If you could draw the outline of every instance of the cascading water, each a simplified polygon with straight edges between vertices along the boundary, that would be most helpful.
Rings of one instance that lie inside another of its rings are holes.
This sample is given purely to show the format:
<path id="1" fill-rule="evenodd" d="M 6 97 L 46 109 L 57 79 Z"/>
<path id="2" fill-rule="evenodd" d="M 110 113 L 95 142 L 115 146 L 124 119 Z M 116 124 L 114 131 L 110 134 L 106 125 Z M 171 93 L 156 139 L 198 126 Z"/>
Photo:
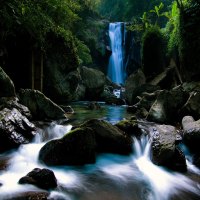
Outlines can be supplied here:
<path id="1" fill-rule="evenodd" d="M 110 44 L 112 52 L 112 53 L 109 60 L 108 71 L 108 76 L 112 81 L 113 82 L 119 84 L 124 84 L 125 80 L 126 74 L 124 67 L 124 54 L 125 32 L 125 28 L 124 23 L 120 22 L 115 22 L 117 23 L 110 23 L 109 26 L 109 32 Z"/>
<path id="2" fill-rule="evenodd" d="M 0 172 L 0 183 L 3 183 L 0 187 L 0 199 L 2 200 L 12 199 L 17 193 L 31 191 L 41 191 L 41 189 L 31 185 L 19 185 L 18 180 L 36 167 L 41 168 L 48 168 L 53 170 L 58 181 L 58 187 L 54 190 L 50 192 L 50 198 L 66 200 L 111 200 L 109 199 L 118 200 L 173 200 L 197 200 L 200 196 L 200 192 L 199 183 L 194 181 L 189 177 L 183 174 L 173 172 L 169 172 L 165 169 L 154 165 L 150 160 L 149 155 L 151 144 L 151 139 L 146 136 L 143 136 L 139 139 L 133 138 L 134 143 L 133 144 L 134 153 L 129 156 L 125 156 L 110 154 L 101 154 L 98 156 L 95 164 L 87 165 L 80 167 L 63 166 L 61 167 L 47 167 L 38 162 L 38 152 L 45 142 L 62 136 L 71 129 L 71 125 L 65 126 L 52 123 L 51 125 L 40 132 L 37 136 L 32 144 L 23 145 L 15 152 L 10 154 L 9 166 L 4 170 Z M 188 169 L 190 174 L 191 173 L 199 177 L 200 171 L 191 165 Z"/>

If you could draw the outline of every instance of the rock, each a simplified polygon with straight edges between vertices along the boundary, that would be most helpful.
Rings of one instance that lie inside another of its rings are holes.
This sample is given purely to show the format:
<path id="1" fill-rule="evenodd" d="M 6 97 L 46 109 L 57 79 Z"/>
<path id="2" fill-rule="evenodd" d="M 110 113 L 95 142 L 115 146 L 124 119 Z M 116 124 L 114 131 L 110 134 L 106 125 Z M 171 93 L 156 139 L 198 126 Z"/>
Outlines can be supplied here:
<path id="1" fill-rule="evenodd" d="M 11 109 L 16 108 L 21 114 L 25 116 L 29 119 L 31 119 L 32 116 L 29 109 L 25 106 L 19 103 L 19 99 L 16 97 L 1 97 L 0 100 L 0 107 L 1 109 L 6 108 Z"/>
<path id="2" fill-rule="evenodd" d="M 130 75 L 126 81 L 125 86 L 125 96 L 128 103 L 129 104 L 133 103 L 132 102 L 133 91 L 140 86 L 144 84 L 145 84 L 146 80 L 144 73 L 140 70 L 137 71 L 137 72 Z"/>
<path id="3" fill-rule="evenodd" d="M 182 115 L 191 115 L 195 117 L 196 118 L 200 118 L 200 108 L 199 104 L 200 100 L 200 92 L 194 92 L 190 93 L 190 96 L 185 104 L 181 110 Z"/>
<path id="4" fill-rule="evenodd" d="M 53 171 L 44 168 L 44 169 L 35 168 L 25 176 L 23 177 L 19 180 L 19 184 L 32 184 L 40 188 L 48 190 L 48 189 L 52 189 L 57 187 L 57 180 L 53 172 Z"/>
<path id="5" fill-rule="evenodd" d="M 70 106 L 61 105 L 60 107 L 65 111 L 65 113 L 69 114 L 73 114 L 74 112 L 73 108 Z"/>
<path id="6" fill-rule="evenodd" d="M 39 153 L 39 160 L 45 164 L 48 165 L 81 165 L 95 162 L 95 148 L 96 146 L 94 133 L 88 128 L 78 128 L 71 131 L 63 137 L 60 139 L 48 141 L 41 149 Z"/>
<path id="7" fill-rule="evenodd" d="M 9 77 L 0 66 L 0 97 L 11 97 L 16 96 L 14 83 L 13 82 Z"/>
<path id="8" fill-rule="evenodd" d="M 81 125 L 80 127 L 85 127 L 90 128 L 95 135 L 96 145 L 96 151 L 99 152 L 113 153 L 122 154 L 128 154 L 132 152 L 132 141 L 131 137 L 126 134 L 118 128 L 103 120 L 93 119 L 91 120 L 90 120 Z"/>
<path id="9" fill-rule="evenodd" d="M 7 194 L 7 196 L 0 197 L 3 198 L 0 200 L 52 200 L 54 199 L 50 199 L 48 198 L 49 194 L 48 192 L 40 192 L 34 191 L 31 191 L 27 192 L 22 192 L 15 194 L 11 195 L 13 194 L 8 195 L 10 196 L 9 198 Z"/>
<path id="10" fill-rule="evenodd" d="M 35 126 L 24 116 L 16 109 L 14 107 L 12 110 L 5 108 L 4 109 L 0 111 L 0 152 L 2 152 L 16 148 L 21 144 L 25 144 L 30 142 L 35 134 L 35 130 L 36 130 Z"/>
<path id="11" fill-rule="evenodd" d="M 138 126 L 138 122 L 136 118 L 132 118 L 134 119 L 128 119 L 130 120 L 126 119 L 121 121 L 114 125 L 116 126 L 124 132 L 128 134 L 129 135 L 139 136 L 141 135 L 141 131 L 139 127 Z"/>
<path id="12" fill-rule="evenodd" d="M 186 171 L 186 162 L 185 157 L 181 150 L 176 146 L 176 135 L 177 133 L 175 127 L 168 125 L 155 125 L 155 127 L 153 127 L 152 134 L 152 153 L 151 158 L 154 164 L 159 165 L 165 166 L 171 169 L 179 171 Z"/>
<path id="13" fill-rule="evenodd" d="M 29 108 L 34 119 L 41 120 L 49 119 L 54 120 L 63 119 L 61 118 L 66 118 L 65 113 L 65 111 L 59 106 L 44 95 L 44 94 L 37 90 L 26 89 L 22 89 L 19 91 L 19 95 L 20 101 L 21 103 Z"/>
<path id="14" fill-rule="evenodd" d="M 165 90 L 161 91 L 156 100 L 151 107 L 148 114 L 147 119 L 148 120 L 160 123 L 173 123 L 179 120 L 181 117 L 180 111 L 183 106 L 187 100 L 188 99 L 188 95 L 186 92 L 185 93 L 181 87 L 176 87 L 178 88 L 175 88 L 170 91 Z"/>
<path id="15" fill-rule="evenodd" d="M 160 90 L 161 88 L 159 86 L 147 84 L 143 84 L 139 86 L 133 90 L 132 94 L 132 98 L 131 102 L 134 104 L 137 103 L 137 96 L 144 97 L 142 96 L 147 96 L 149 94 L 150 97 L 150 94 L 154 93 L 155 94 L 154 92 Z M 151 97 L 153 96 L 152 94 Z"/>
<path id="16" fill-rule="evenodd" d="M 183 138 L 184 142 L 193 152 L 198 153 L 200 152 L 200 146 L 199 148 L 200 140 L 200 119 L 196 121 L 194 119 L 192 116 L 185 116 L 182 120 L 182 124 L 184 133 L 184 137 Z"/>
<path id="17" fill-rule="evenodd" d="M 106 77 L 103 72 L 100 71 L 92 68 L 82 67 L 80 72 L 83 84 L 85 87 L 86 88 L 85 99 L 90 100 L 98 100 L 100 97 L 102 92 L 103 92 L 105 84 L 106 84 Z"/>
<path id="18" fill-rule="evenodd" d="M 97 110 L 101 109 L 101 107 L 99 103 L 97 102 L 91 102 L 88 104 L 88 108 L 91 110 Z"/>

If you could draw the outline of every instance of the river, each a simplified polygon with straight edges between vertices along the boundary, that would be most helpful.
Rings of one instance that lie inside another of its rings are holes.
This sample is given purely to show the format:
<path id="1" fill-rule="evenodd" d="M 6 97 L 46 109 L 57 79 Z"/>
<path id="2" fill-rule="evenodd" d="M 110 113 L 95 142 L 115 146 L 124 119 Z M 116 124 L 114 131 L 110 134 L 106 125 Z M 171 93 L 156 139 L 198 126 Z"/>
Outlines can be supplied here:
<path id="1" fill-rule="evenodd" d="M 149 152 L 151 144 L 151 139 L 144 135 L 139 139 L 133 138 L 135 153 L 129 156 L 116 155 L 112 154 L 101 154 L 97 155 L 97 160 L 95 164 L 86 165 L 77 167 L 73 166 L 51 167 L 45 166 L 38 162 L 38 154 L 41 147 L 48 141 L 52 139 L 59 138 L 71 130 L 72 126 L 79 124 L 87 119 L 98 118 L 108 121 L 113 124 L 122 119 L 130 116 L 126 111 L 126 106 L 108 106 L 101 102 L 101 109 L 97 110 L 89 110 L 87 107 L 87 102 L 81 102 L 72 105 L 76 113 L 69 116 L 69 120 L 65 124 L 55 121 L 48 123 L 40 122 L 41 126 L 32 143 L 20 146 L 18 150 L 10 152 L 4 154 L 0 154 L 0 167 L 3 160 L 6 164 L 6 168 L 0 168 L 0 182 L 3 186 L 0 186 L 0 199 L 10 199 L 19 193 L 29 191 L 43 191 L 32 185 L 18 185 L 19 179 L 35 168 L 47 168 L 53 170 L 58 181 L 58 187 L 54 190 L 50 191 L 50 198 L 58 200 L 195 200 L 200 199 L 200 170 L 190 163 L 190 155 L 186 154 L 187 160 L 188 173 L 183 173 L 173 172 L 161 167 L 154 165 L 149 158 Z"/>

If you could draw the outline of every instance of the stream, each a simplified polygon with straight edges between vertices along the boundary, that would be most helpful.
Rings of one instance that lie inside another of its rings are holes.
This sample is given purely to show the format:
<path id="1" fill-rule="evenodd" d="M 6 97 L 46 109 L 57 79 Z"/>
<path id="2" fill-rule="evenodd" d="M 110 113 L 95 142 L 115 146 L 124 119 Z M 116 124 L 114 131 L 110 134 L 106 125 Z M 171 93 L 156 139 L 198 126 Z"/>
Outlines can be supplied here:
<path id="1" fill-rule="evenodd" d="M 46 142 L 52 139 L 59 138 L 71 130 L 72 126 L 81 123 L 85 120 L 93 118 L 98 118 L 106 120 L 113 124 L 120 120 L 129 116 L 125 106 L 108 106 L 102 103 L 100 110 L 87 110 L 86 103 L 72 104 L 76 114 L 69 116 L 69 122 L 64 125 L 54 121 L 48 124 L 39 129 L 32 143 L 20 146 L 18 150 L 10 152 L 4 154 L 0 154 L 0 160 L 6 159 L 7 165 L 5 169 L 0 169 L 0 182 L 3 186 L 0 186 L 0 199 L 10 199 L 19 193 L 29 191 L 44 191 L 32 185 L 18 185 L 19 179 L 35 168 L 47 168 L 53 170 L 58 182 L 58 187 L 54 190 L 50 191 L 50 198 L 61 200 L 200 200 L 200 170 L 191 164 L 189 152 L 186 154 L 188 171 L 187 173 L 181 173 L 170 171 L 164 168 L 156 166 L 150 161 L 149 154 L 152 139 L 142 135 L 140 139 L 133 138 L 134 142 L 134 147 L 135 153 L 129 156 L 116 155 L 112 154 L 98 154 L 96 163 L 77 167 L 70 166 L 52 167 L 45 166 L 38 162 L 38 155 L 41 148 Z"/>

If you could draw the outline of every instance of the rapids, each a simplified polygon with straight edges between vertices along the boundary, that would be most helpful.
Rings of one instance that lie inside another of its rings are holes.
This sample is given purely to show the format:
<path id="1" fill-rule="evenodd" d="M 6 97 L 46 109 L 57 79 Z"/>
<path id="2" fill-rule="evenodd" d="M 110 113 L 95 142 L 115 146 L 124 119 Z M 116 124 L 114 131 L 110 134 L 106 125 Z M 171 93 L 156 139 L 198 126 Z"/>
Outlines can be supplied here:
<path id="1" fill-rule="evenodd" d="M 51 167 L 45 166 L 38 162 L 38 154 L 41 147 L 49 140 L 62 137 L 66 133 L 70 131 L 72 127 L 70 124 L 66 125 L 61 125 L 56 122 L 52 122 L 48 125 L 45 125 L 44 128 L 39 129 L 34 141 L 30 144 L 22 145 L 16 152 L 8 152 L 2 156 L 9 157 L 7 168 L 0 171 L 0 182 L 2 185 L 0 188 L 0 199 L 5 199 L 14 197 L 17 193 L 29 191 L 42 191 L 42 190 L 32 185 L 19 185 L 18 180 L 36 167 L 43 168 L 48 168 L 53 170 L 58 181 L 58 187 L 54 190 L 50 191 L 50 197 L 54 199 L 77 200 L 163 200 L 196 200 L 200 198 L 200 172 L 189 160 L 189 154 L 187 157 L 188 172 L 184 174 L 173 172 L 161 167 L 155 165 L 150 161 L 149 154 L 151 146 L 151 139 L 144 135 L 139 139 L 133 137 L 134 145 L 134 152 L 131 156 L 126 156 L 110 154 L 98 154 L 96 163 L 88 165 L 76 167 L 71 166 Z M 113 114 L 116 118 L 116 113 Z"/>

